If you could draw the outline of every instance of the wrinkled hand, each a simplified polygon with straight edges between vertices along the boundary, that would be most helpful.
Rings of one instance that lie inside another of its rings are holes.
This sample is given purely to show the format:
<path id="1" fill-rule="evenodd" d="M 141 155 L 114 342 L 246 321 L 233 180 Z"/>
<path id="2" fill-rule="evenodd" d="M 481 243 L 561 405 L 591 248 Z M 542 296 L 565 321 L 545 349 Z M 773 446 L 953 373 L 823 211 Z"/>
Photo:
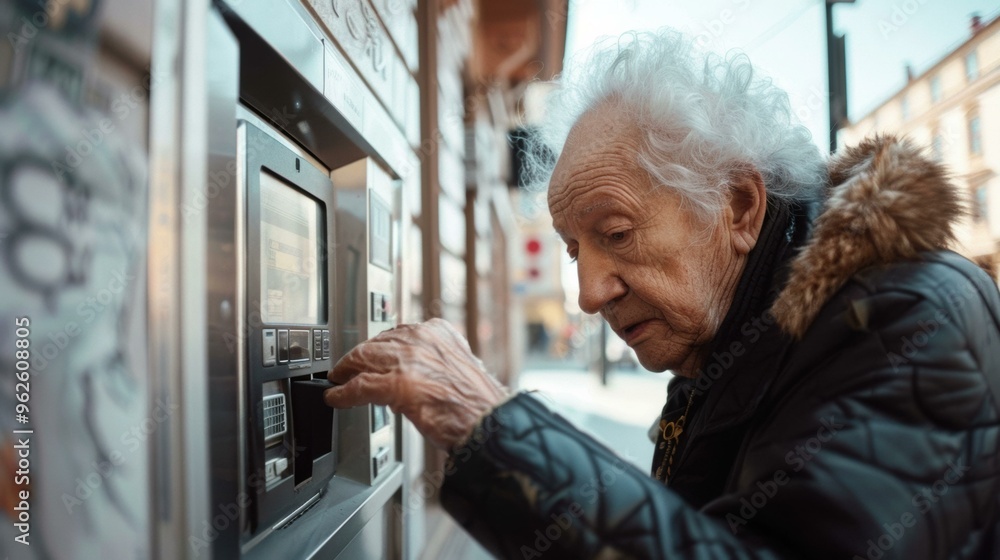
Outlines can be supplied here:
<path id="1" fill-rule="evenodd" d="M 387 406 L 407 417 L 424 436 L 439 448 L 450 450 L 466 440 L 481 417 L 502 401 L 508 392 L 485 370 L 481 361 L 472 353 L 468 343 L 448 322 L 441 319 L 432 319 L 424 323 L 405 325 L 386 331 L 355 347 L 342 358 L 328 375 L 328 380 L 342 385 L 327 390 L 324 395 L 325 403 L 334 408 L 346 408 L 370 403 Z"/>

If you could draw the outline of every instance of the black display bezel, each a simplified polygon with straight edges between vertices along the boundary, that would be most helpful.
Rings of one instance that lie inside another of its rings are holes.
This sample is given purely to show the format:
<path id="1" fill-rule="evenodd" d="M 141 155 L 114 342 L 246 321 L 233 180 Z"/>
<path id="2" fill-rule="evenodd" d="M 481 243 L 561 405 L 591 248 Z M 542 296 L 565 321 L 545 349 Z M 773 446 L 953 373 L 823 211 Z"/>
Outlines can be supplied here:
<path id="1" fill-rule="evenodd" d="M 243 121 L 245 160 L 243 164 L 245 190 L 246 272 L 245 298 L 246 314 L 247 381 L 246 385 L 247 413 L 246 490 L 251 499 L 248 530 L 253 535 L 282 519 L 322 490 L 335 471 L 337 448 L 336 442 L 331 442 L 331 451 L 313 460 L 310 478 L 297 484 L 293 475 L 270 485 L 265 480 L 263 425 L 263 383 L 288 378 L 289 428 L 293 430 L 294 404 L 291 400 L 291 383 L 313 379 L 325 379 L 333 358 L 315 358 L 312 335 L 307 360 L 263 366 L 263 333 L 264 329 L 317 332 L 327 331 L 333 343 L 334 262 L 335 210 L 332 185 L 329 175 L 264 131 Z M 319 297 L 318 323 L 280 323 L 263 321 L 261 290 L 263 269 L 261 240 L 261 177 L 264 172 L 269 174 L 317 202 L 319 208 L 317 266 Z"/>

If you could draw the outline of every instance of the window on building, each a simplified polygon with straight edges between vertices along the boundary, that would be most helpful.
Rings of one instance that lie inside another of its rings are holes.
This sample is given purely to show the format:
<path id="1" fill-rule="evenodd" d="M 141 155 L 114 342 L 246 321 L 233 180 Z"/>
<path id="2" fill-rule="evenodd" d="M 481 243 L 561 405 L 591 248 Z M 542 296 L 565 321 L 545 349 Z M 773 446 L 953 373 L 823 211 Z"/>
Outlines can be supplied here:
<path id="1" fill-rule="evenodd" d="M 932 150 L 933 156 L 936 161 L 942 161 L 944 156 L 944 140 L 943 136 L 940 131 L 936 131 L 933 136 L 932 141 Z"/>
<path id="2" fill-rule="evenodd" d="M 971 155 L 982 155 L 981 122 L 978 114 L 974 114 L 969 117 L 968 124 L 969 151 Z"/>
<path id="3" fill-rule="evenodd" d="M 979 72 L 977 51 L 973 50 L 965 56 L 965 68 L 967 81 L 970 82 L 978 78 Z"/>
<path id="4" fill-rule="evenodd" d="M 935 76 L 931 79 L 930 83 L 931 99 L 932 103 L 936 103 L 940 101 L 942 97 L 942 85 L 940 76 Z"/>
<path id="5" fill-rule="evenodd" d="M 973 216 L 976 222 L 986 222 L 988 215 L 988 202 L 986 185 L 982 185 L 974 189 L 974 202 Z"/>
<path id="6" fill-rule="evenodd" d="M 908 98 L 905 96 L 903 96 L 900 101 L 901 116 L 904 121 L 909 119 L 910 115 L 910 110 Z"/>

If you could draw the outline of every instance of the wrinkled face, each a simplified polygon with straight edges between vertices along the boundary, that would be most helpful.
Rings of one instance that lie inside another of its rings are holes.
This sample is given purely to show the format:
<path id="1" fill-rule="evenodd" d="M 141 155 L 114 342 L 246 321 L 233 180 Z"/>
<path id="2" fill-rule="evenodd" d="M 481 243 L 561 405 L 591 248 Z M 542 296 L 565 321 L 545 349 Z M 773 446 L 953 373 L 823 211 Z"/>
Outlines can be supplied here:
<path id="1" fill-rule="evenodd" d="M 735 248 L 725 225 L 726 213 L 720 214 L 719 224 L 705 224 L 682 207 L 680 196 L 667 187 L 654 190 L 648 173 L 638 165 L 636 155 L 642 133 L 615 109 L 601 106 L 582 116 L 571 132 L 551 179 L 548 201 L 555 228 L 566 243 L 569 254 L 577 263 L 580 288 L 579 305 L 587 313 L 600 313 L 623 340 L 634 349 L 643 366 L 656 372 L 671 369 L 682 375 L 693 375 L 700 350 L 711 341 L 731 303 L 733 289 L 744 264 L 743 254 Z"/>

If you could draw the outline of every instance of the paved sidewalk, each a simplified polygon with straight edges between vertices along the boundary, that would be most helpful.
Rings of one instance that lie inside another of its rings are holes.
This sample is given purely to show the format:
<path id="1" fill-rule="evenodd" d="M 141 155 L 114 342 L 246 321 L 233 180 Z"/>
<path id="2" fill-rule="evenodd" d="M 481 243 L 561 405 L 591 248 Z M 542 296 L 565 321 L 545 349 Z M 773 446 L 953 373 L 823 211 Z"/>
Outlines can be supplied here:
<path id="1" fill-rule="evenodd" d="M 666 397 L 666 387 L 671 375 L 664 373 L 650 373 L 640 368 L 632 370 L 614 370 L 610 373 L 607 386 L 602 386 L 596 373 L 580 369 L 555 369 L 546 363 L 542 368 L 526 369 L 519 378 L 520 390 L 538 390 L 537 397 L 577 426 L 597 438 L 645 472 L 650 468 L 653 446 L 647 435 L 649 428 L 658 418 Z"/>

